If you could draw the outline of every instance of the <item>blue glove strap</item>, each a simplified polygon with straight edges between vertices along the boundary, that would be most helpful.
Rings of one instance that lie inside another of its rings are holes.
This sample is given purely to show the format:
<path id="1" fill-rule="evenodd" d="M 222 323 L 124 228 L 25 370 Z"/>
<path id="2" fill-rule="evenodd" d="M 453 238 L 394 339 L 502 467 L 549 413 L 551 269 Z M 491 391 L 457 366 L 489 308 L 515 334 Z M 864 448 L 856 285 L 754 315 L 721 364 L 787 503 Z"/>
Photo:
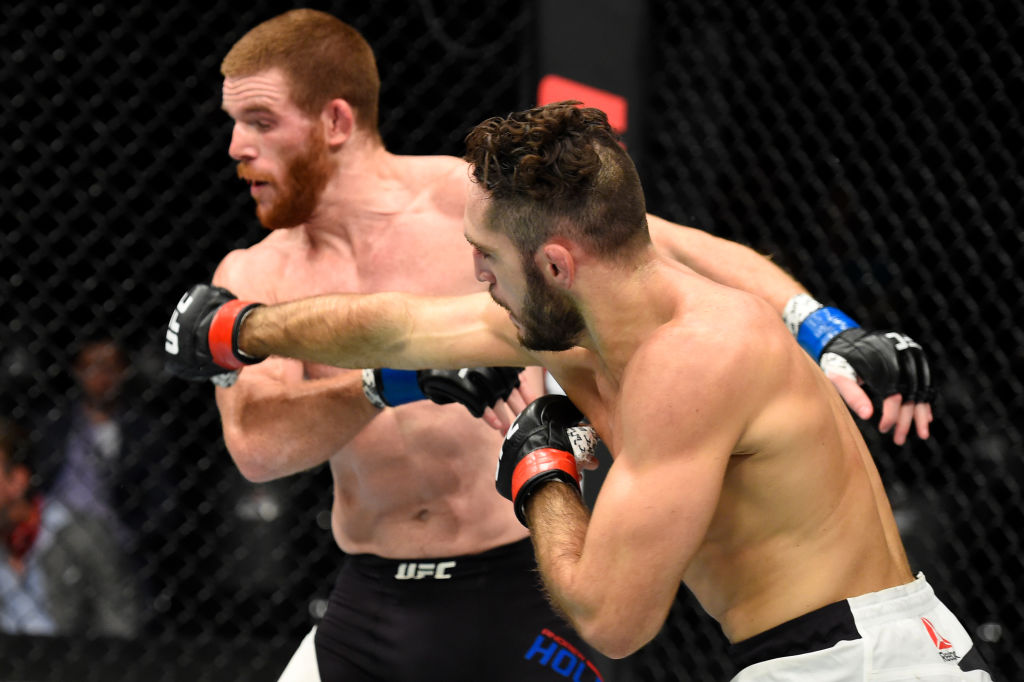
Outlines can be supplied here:
<path id="1" fill-rule="evenodd" d="M 380 371 L 381 382 L 377 389 L 380 396 L 388 405 L 394 406 L 425 399 L 426 397 L 418 385 L 417 371 L 411 370 L 397 370 L 383 367 Z"/>
<path id="2" fill-rule="evenodd" d="M 808 315 L 799 327 L 797 338 L 799 345 L 805 349 L 815 360 L 819 360 L 826 345 L 837 335 L 844 330 L 859 327 L 857 323 L 840 310 L 832 307 L 823 307 Z"/>

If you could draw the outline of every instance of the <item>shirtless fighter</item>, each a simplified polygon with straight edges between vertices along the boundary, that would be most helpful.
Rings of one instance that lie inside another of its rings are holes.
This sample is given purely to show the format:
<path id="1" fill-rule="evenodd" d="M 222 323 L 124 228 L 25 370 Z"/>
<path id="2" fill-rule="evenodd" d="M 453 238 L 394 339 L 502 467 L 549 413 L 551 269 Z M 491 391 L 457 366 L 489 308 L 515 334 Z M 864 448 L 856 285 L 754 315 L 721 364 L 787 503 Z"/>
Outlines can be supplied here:
<path id="1" fill-rule="evenodd" d="M 473 248 L 476 272 L 498 307 L 483 293 L 457 297 L 428 297 L 399 293 L 324 296 L 273 306 L 252 306 L 206 286 L 192 290 L 178 316 L 185 343 L 178 360 L 195 373 L 215 373 L 276 354 L 345 367 L 390 365 L 404 368 L 543 364 L 569 396 L 544 396 L 524 410 L 506 435 L 497 472 L 498 491 L 512 500 L 516 517 L 530 528 L 538 564 L 550 597 L 584 639 L 612 658 L 638 650 L 660 630 L 682 580 L 732 641 L 738 680 L 987 680 L 966 629 L 936 597 L 922 574 L 912 574 L 873 460 L 843 401 L 765 301 L 715 283 L 664 257 L 650 241 L 639 177 L 601 112 L 561 103 L 483 122 L 466 140 L 473 175 L 463 228 Z M 581 501 L 577 458 L 588 446 L 578 429 L 583 414 L 615 456 L 591 515 Z"/>
<path id="2" fill-rule="evenodd" d="M 561 679 L 554 666 L 589 660 L 583 646 L 553 614 L 537 589 L 527 532 L 510 513 L 508 502 L 493 493 L 490 482 L 501 437 L 458 405 L 442 407 L 422 400 L 421 374 L 386 370 L 371 374 L 365 392 L 362 373 L 276 357 L 238 372 L 233 387 L 216 389 L 226 444 L 241 473 L 254 482 L 279 478 L 328 462 L 334 479 L 333 535 L 348 557 L 315 640 L 308 636 L 283 679 L 315 679 L 317 665 L 325 680 L 375 677 L 395 679 Z M 245 35 L 224 58 L 223 108 L 234 121 L 230 153 L 251 190 L 261 222 L 273 231 L 256 246 L 227 254 L 212 280 L 247 299 L 275 303 L 323 293 L 400 290 L 419 294 L 448 295 L 480 291 L 461 230 L 468 182 L 466 162 L 452 157 L 411 157 L 388 154 L 377 131 L 378 76 L 370 48 L 356 31 L 330 15 L 299 9 L 268 20 Z M 872 390 L 882 411 L 878 426 L 901 443 L 913 425 L 920 437 L 928 436 L 929 406 L 926 364 L 916 343 L 899 350 L 883 333 L 865 333 L 850 322 L 832 346 L 847 338 L 846 365 L 834 379 L 857 413 L 868 417 L 873 407 L 849 365 Z M 760 293 L 780 313 L 793 314 L 794 302 L 810 300 L 803 288 L 768 260 L 745 247 L 650 216 L 652 235 L 671 256 L 724 283 Z M 503 430 L 516 410 L 537 393 L 537 379 L 524 379 L 524 393 L 514 392 L 499 378 L 472 397 L 477 412 L 506 394 L 512 407 L 498 403 L 483 413 L 488 423 Z M 832 310 L 814 303 L 799 310 L 810 320 L 832 318 Z"/>

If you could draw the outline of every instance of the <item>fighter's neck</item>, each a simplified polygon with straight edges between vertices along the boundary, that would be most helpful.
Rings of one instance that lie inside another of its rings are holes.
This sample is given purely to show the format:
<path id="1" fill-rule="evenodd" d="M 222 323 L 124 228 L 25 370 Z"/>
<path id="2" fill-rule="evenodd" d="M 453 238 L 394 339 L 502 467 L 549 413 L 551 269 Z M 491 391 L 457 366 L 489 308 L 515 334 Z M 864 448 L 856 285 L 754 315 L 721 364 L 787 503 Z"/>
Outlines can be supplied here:
<path id="1" fill-rule="evenodd" d="M 411 181 L 403 157 L 392 154 L 378 143 L 372 144 L 368 142 L 353 148 L 346 147 L 338 160 L 337 169 L 322 193 L 316 211 L 304 227 L 312 235 L 353 237 L 408 209 L 423 188 Z"/>
<path id="2" fill-rule="evenodd" d="M 661 257 L 652 256 L 636 267 L 624 271 L 612 264 L 587 271 L 579 284 L 582 288 L 581 308 L 587 329 L 582 345 L 597 354 L 609 371 L 619 376 L 639 346 L 654 332 L 678 315 L 679 299 L 672 293 L 671 270 L 666 268 Z M 615 269 L 615 272 L 602 272 L 603 267 Z"/>

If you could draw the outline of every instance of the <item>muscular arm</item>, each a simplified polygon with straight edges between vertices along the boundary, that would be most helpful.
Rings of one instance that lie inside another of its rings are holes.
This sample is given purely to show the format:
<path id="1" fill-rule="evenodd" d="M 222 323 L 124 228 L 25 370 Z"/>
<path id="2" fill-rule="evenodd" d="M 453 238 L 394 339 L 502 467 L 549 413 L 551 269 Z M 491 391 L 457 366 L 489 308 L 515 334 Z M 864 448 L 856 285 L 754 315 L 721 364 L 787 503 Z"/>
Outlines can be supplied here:
<path id="1" fill-rule="evenodd" d="M 561 483 L 548 483 L 527 501 L 527 513 L 539 568 L 549 595 L 585 639 L 607 655 L 617 658 L 631 654 L 653 638 L 662 626 L 689 563 L 702 542 L 717 504 L 726 467 L 741 430 L 745 407 L 739 371 L 726 369 L 729 363 L 720 350 L 691 356 L 704 358 L 703 367 L 696 371 L 670 349 L 642 361 L 623 384 L 613 452 L 616 458 L 602 486 L 591 519 L 573 490 Z M 680 390 L 679 386 L 715 386 L 715 391 Z"/>
<path id="2" fill-rule="evenodd" d="M 252 356 L 276 355 L 341 367 L 357 368 L 386 366 L 399 369 L 454 369 L 466 366 L 516 366 L 541 364 L 516 342 L 515 329 L 503 311 L 484 293 L 453 297 L 431 297 L 400 293 L 379 293 L 364 295 L 334 294 L 257 308 L 245 319 L 238 336 L 239 349 Z"/>
<path id="3" fill-rule="evenodd" d="M 340 372 L 336 375 L 310 378 L 302 362 L 284 358 L 272 358 L 262 363 L 244 368 L 231 388 L 216 388 L 216 397 L 226 446 L 240 472 L 249 480 L 260 482 L 275 479 L 310 469 L 326 462 L 360 432 L 381 411 L 368 402 L 362 390 L 361 372 L 355 371 Z M 225 259 L 214 274 L 213 284 L 234 290 L 244 297 L 263 299 L 266 293 L 257 287 L 264 281 L 247 270 L 244 252 L 234 252 Z"/>
<path id="4" fill-rule="evenodd" d="M 687 266 L 709 279 L 753 294 L 767 301 L 781 315 L 788 300 L 795 295 L 808 292 L 803 286 L 767 257 L 744 245 L 714 236 L 701 230 L 672 223 L 656 216 L 647 215 L 652 241 L 670 258 Z"/>
<path id="5" fill-rule="evenodd" d="M 234 386 L 215 390 L 226 445 L 239 471 L 248 479 L 257 482 L 271 480 L 306 470 L 326 462 L 381 411 L 369 403 L 363 394 L 360 371 L 347 371 L 333 377 L 305 380 L 302 362 L 281 358 L 272 358 L 257 366 L 245 368 Z"/>
<path id="6" fill-rule="evenodd" d="M 731 287 L 746 291 L 765 300 L 781 315 L 790 299 L 799 294 L 808 294 L 807 289 L 768 258 L 743 245 L 713 236 L 701 230 L 672 223 L 656 216 L 647 215 L 652 240 L 668 257 L 687 266 L 708 278 Z M 892 394 L 878 396 L 884 400 L 877 428 L 883 433 L 892 432 L 896 444 L 903 444 L 912 426 L 916 424 L 916 432 L 923 440 L 929 437 L 932 412 L 928 399 L 916 403 L 913 397 Z M 862 419 L 871 419 L 875 411 L 871 399 L 862 387 L 857 376 L 850 376 L 851 370 L 845 372 L 825 371 L 851 410 Z"/>

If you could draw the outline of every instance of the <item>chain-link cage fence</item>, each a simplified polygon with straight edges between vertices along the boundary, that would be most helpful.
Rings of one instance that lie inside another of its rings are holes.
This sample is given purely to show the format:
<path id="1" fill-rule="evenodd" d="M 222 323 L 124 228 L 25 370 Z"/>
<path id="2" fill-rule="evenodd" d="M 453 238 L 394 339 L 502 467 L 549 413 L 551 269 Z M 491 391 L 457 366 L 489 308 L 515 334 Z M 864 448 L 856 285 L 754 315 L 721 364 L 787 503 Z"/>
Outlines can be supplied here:
<path id="1" fill-rule="evenodd" d="M 863 428 L 894 505 L 914 569 L 924 571 L 938 592 L 964 620 L 980 650 L 1005 679 L 1018 679 L 1024 659 L 1016 644 L 1022 632 L 1022 409 L 1024 405 L 1024 330 L 1024 231 L 1021 227 L 1024 76 L 1024 4 L 1000 0 L 969 2 L 816 2 L 770 0 L 766 2 L 652 2 L 651 146 L 644 172 L 651 211 L 769 252 L 821 299 L 838 305 L 869 327 L 901 329 L 922 343 L 931 355 L 939 389 L 932 438 L 897 447 L 871 427 Z M 717 629 L 684 596 L 659 640 L 644 651 L 643 679 L 665 679 L 665 670 L 689 670 L 691 679 L 721 679 L 723 646 Z"/>
<path id="2" fill-rule="evenodd" d="M 168 306 L 189 283 L 207 280 L 223 253 L 263 237 L 226 153 L 230 128 L 220 106 L 219 62 L 229 46 L 251 26 L 292 6 L 284 3 L 32 3 L 18 0 L 1 9 L 0 62 L 7 104 L 1 114 L 3 234 L 0 344 L 1 412 L 30 427 L 41 485 L 58 485 L 60 452 L 70 460 L 88 381 L 119 365 L 96 359 L 98 344 L 110 336 L 130 358 L 121 403 L 124 420 L 105 482 L 117 492 L 109 508 L 122 519 L 119 543 L 140 611 L 131 638 L 93 628 L 56 636 L 0 635 L 0 674 L 12 679 L 274 680 L 297 642 L 321 613 L 340 556 L 329 534 L 330 476 L 322 470 L 260 485 L 245 482 L 226 455 L 211 390 L 162 375 L 160 345 Z M 1014 643 L 1021 635 L 1021 430 L 1024 243 L 1020 229 L 1024 11 L 1014 0 L 958 2 L 673 2 L 651 2 L 648 144 L 642 168 L 651 211 L 770 252 L 820 299 L 838 304 L 867 326 L 907 331 L 929 350 L 940 388 L 932 439 L 900 447 L 864 428 L 893 501 L 912 560 L 961 616 L 987 660 L 1008 680 L 1024 667 Z M 532 104 L 534 3 L 501 1 L 367 0 L 309 4 L 332 12 L 360 29 L 374 47 L 383 79 L 381 129 L 388 148 L 399 153 L 460 153 L 463 134 L 478 120 Z M 620 679 L 715 680 L 728 675 L 721 632 L 683 591 L 661 636 L 621 666 Z"/>

